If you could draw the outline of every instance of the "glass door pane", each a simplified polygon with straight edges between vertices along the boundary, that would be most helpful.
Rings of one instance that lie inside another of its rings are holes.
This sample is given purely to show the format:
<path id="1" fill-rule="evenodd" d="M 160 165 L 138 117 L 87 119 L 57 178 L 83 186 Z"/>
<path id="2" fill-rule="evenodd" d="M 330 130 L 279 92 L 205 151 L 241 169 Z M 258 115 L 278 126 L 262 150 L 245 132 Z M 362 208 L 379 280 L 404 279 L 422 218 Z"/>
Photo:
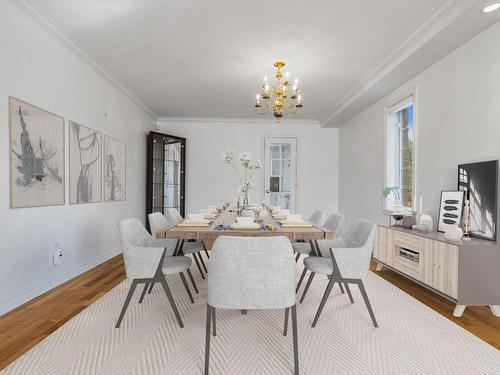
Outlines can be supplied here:
<path id="1" fill-rule="evenodd" d="M 265 138 L 265 201 L 269 204 L 293 211 L 296 209 L 296 158 L 297 138 Z"/>
<path id="2" fill-rule="evenodd" d="M 181 143 L 178 141 L 173 141 L 167 140 L 164 146 L 165 159 L 164 160 L 164 205 L 165 213 L 167 208 L 175 208 L 180 212 L 180 208 L 181 204 L 180 200 L 181 194 Z"/>

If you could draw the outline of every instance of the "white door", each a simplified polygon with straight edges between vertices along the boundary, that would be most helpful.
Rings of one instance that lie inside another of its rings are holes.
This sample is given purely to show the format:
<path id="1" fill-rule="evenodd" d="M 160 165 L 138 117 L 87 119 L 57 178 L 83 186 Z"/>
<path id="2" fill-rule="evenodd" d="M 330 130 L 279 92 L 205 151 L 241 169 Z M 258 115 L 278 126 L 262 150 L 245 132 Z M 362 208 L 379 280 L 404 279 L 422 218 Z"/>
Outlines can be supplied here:
<path id="1" fill-rule="evenodd" d="M 264 194 L 266 203 L 283 208 L 290 209 L 292 213 L 296 211 L 297 173 L 296 163 L 297 147 L 297 139 L 293 137 L 273 138 L 275 137 L 265 137 L 265 175 Z"/>

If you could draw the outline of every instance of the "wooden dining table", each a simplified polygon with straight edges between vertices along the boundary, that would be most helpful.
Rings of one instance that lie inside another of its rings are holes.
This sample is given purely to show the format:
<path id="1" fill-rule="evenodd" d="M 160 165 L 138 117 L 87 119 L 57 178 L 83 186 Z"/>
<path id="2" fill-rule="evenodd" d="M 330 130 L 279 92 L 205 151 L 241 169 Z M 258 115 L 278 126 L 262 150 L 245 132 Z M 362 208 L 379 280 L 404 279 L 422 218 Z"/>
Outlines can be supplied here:
<path id="1" fill-rule="evenodd" d="M 228 226 L 235 222 L 237 216 L 236 212 L 223 211 L 210 222 L 209 226 L 174 226 L 163 232 L 156 233 L 158 238 L 173 238 L 181 240 L 190 240 L 194 239 L 203 241 L 206 249 L 210 250 L 216 239 L 220 236 L 257 237 L 280 236 L 286 236 L 292 241 L 302 240 L 310 242 L 317 249 L 317 241 L 325 239 L 333 239 L 334 235 L 333 231 L 323 227 L 312 224 L 312 227 L 288 227 L 284 226 L 270 215 L 265 215 L 259 223 L 262 226 L 272 225 L 275 230 L 265 229 L 230 229 L 222 230 L 216 229 L 221 225 Z"/>

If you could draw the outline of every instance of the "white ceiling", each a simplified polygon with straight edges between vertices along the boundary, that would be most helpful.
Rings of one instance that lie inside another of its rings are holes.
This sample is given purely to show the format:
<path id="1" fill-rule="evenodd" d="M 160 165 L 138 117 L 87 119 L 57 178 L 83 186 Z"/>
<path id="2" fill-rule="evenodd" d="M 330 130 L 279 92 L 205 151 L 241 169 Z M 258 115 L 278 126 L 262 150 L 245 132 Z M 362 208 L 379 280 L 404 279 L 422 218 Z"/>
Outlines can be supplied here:
<path id="1" fill-rule="evenodd" d="M 96 60 L 108 70 L 159 117 L 246 118 L 259 118 L 253 107 L 254 98 L 263 75 L 273 76 L 273 60 L 284 59 L 292 76 L 300 79 L 303 96 L 304 109 L 299 118 L 321 120 L 328 125 L 357 101 L 356 95 L 361 83 L 368 82 L 375 68 L 389 67 L 394 52 L 415 44 L 413 38 L 431 35 L 425 25 L 437 26 L 445 16 L 459 17 L 451 12 L 467 12 L 476 1 L 458 0 L 360 0 L 356 1 L 334 0 L 284 1 L 262 0 L 170 0 L 75 0 L 71 1 L 49 0 L 31 1 Z M 493 21 L 484 17 L 478 20 L 483 23 L 469 33 L 476 33 Z"/>

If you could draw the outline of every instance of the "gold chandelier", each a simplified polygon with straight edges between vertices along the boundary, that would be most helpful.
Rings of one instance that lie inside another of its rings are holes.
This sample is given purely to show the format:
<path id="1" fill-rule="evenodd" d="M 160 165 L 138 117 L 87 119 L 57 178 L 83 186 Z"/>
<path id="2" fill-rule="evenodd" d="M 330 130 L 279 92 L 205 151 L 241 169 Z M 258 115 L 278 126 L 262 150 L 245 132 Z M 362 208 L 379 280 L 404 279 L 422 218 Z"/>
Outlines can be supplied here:
<path id="1" fill-rule="evenodd" d="M 272 108 L 275 118 L 283 118 L 285 110 L 286 111 L 293 114 L 296 114 L 303 108 L 302 99 L 298 85 L 298 79 L 296 78 L 291 88 L 290 89 L 289 73 L 287 70 L 284 74 L 284 82 L 283 79 L 283 74 L 281 70 L 286 64 L 282 61 L 277 61 L 273 64 L 277 69 L 275 77 L 277 81 L 276 85 L 271 90 L 268 81 L 267 76 L 264 76 L 264 81 L 261 87 L 262 89 L 262 93 L 256 95 L 256 102 L 255 107 L 259 113 L 263 115 L 267 114 Z M 261 98 L 265 106 L 265 108 L 261 103 Z"/>

